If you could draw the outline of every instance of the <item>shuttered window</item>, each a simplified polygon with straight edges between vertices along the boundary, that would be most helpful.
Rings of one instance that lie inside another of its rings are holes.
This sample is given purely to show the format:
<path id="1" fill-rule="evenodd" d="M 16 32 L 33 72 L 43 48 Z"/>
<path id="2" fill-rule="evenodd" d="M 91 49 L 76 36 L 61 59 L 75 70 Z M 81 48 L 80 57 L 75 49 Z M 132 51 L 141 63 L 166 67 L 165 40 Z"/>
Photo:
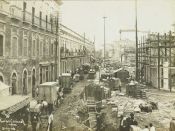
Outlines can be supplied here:
<path id="1" fill-rule="evenodd" d="M 11 47 L 12 57 L 17 57 L 18 53 L 18 41 L 17 37 L 12 37 L 12 42 L 11 44 L 12 46 L 11 45 L 12 49 Z"/>

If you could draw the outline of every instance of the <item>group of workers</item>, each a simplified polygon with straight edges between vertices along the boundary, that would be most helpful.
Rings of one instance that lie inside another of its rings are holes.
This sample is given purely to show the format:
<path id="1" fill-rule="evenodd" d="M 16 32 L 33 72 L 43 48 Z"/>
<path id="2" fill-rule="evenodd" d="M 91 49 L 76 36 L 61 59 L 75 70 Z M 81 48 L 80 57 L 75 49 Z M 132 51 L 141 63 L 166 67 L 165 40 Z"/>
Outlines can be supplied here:
<path id="1" fill-rule="evenodd" d="M 146 125 L 144 129 L 142 129 L 138 126 L 138 122 L 135 120 L 134 115 L 132 112 L 129 117 L 123 117 L 122 115 L 120 123 L 119 131 L 156 131 L 156 129 L 151 122 L 150 124 L 148 125 L 150 126 Z"/>
<path id="2" fill-rule="evenodd" d="M 31 118 L 32 130 L 33 131 L 37 131 L 38 127 L 39 129 L 38 125 L 39 123 L 37 122 L 42 121 L 40 119 L 40 115 L 38 113 L 34 113 Z M 51 111 L 48 116 L 47 127 L 47 131 L 52 131 L 53 121 L 53 115 L 52 111 Z"/>

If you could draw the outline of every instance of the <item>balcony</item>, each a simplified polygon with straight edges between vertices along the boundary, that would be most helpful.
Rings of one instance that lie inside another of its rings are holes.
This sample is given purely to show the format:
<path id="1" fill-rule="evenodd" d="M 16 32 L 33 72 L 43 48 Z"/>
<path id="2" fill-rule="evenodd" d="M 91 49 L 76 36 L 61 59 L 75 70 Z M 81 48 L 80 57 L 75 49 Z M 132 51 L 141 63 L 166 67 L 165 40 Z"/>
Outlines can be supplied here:
<path id="1" fill-rule="evenodd" d="M 27 12 L 28 11 L 23 11 L 23 22 L 26 23 L 31 24 L 32 22 L 32 17 L 31 13 Z"/>
<path id="2" fill-rule="evenodd" d="M 32 25 L 38 27 L 40 27 L 40 18 L 36 16 L 34 16 L 34 19 Z"/>
<path id="3" fill-rule="evenodd" d="M 48 22 L 47 25 L 47 31 L 51 32 L 51 23 Z"/>
<path id="4" fill-rule="evenodd" d="M 46 29 L 46 21 L 45 20 L 41 20 L 40 28 L 42 29 Z"/>
<path id="5" fill-rule="evenodd" d="M 64 58 L 70 58 L 81 57 L 85 56 L 85 53 L 83 52 L 69 52 L 67 53 L 63 52 L 65 53 L 60 53 L 60 57 L 63 59 Z"/>
<path id="6" fill-rule="evenodd" d="M 0 14 L 3 14 L 1 15 L 7 16 L 8 14 L 7 10 L 8 8 L 8 4 L 10 4 L 6 1 L 8 0 L 0 0 Z"/>
<path id="7" fill-rule="evenodd" d="M 22 20 L 22 13 L 21 9 L 15 6 L 11 6 L 10 9 L 10 14 L 11 18 L 19 21 Z"/>

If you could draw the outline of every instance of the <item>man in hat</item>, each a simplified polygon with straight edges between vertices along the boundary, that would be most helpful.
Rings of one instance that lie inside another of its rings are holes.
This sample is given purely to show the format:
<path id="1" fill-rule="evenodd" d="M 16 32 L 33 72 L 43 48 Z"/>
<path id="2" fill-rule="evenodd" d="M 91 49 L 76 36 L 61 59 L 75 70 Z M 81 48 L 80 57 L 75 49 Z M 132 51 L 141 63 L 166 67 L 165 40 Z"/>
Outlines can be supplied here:
<path id="1" fill-rule="evenodd" d="M 168 131 L 175 131 L 175 117 L 172 117 L 172 119 L 170 123 L 170 130 Z"/>

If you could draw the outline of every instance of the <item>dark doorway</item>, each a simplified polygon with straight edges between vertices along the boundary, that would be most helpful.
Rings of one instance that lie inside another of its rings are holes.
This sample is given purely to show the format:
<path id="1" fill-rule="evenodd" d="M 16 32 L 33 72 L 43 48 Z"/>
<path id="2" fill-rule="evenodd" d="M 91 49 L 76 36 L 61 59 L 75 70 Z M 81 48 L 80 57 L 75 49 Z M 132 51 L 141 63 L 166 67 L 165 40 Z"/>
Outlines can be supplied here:
<path id="1" fill-rule="evenodd" d="M 25 70 L 23 74 L 23 94 L 26 95 L 27 95 L 27 71 Z"/>
<path id="2" fill-rule="evenodd" d="M 36 86 L 35 88 L 36 83 L 35 70 L 34 68 L 32 71 L 32 95 L 33 99 L 35 96 L 35 92 Z"/>
<path id="3" fill-rule="evenodd" d="M 12 76 L 12 95 L 16 94 L 17 82 L 17 77 L 16 73 L 13 73 Z"/>

